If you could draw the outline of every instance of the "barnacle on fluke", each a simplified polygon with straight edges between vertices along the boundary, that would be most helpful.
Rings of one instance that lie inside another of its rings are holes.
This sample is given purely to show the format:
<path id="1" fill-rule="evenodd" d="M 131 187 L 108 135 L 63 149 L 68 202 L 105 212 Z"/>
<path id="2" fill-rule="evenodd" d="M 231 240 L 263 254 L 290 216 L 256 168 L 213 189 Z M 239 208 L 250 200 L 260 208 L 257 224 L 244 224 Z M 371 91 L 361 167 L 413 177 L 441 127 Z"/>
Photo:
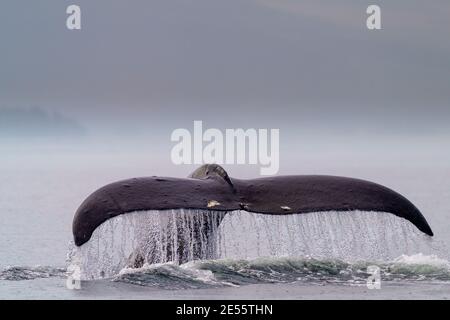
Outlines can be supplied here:
<path id="1" fill-rule="evenodd" d="M 433 232 L 420 211 L 407 199 L 393 190 L 378 184 L 358 179 L 334 176 L 314 175 L 278 176 L 245 180 L 230 178 L 223 168 L 214 164 L 208 164 L 200 167 L 187 178 L 167 178 L 155 177 L 135 178 L 109 184 L 90 195 L 81 205 L 75 215 L 73 223 L 73 232 L 75 244 L 79 247 L 89 240 L 95 229 L 105 221 L 118 215 L 140 211 L 178 209 L 197 209 L 204 210 L 206 215 L 209 210 L 225 212 L 216 219 L 210 219 L 219 225 L 227 211 L 244 210 L 254 213 L 278 215 L 297 214 L 306 214 L 311 212 L 352 211 L 357 210 L 373 212 L 386 212 L 408 220 L 420 230 L 428 235 L 432 236 Z M 207 229 L 211 226 L 203 226 Z"/>

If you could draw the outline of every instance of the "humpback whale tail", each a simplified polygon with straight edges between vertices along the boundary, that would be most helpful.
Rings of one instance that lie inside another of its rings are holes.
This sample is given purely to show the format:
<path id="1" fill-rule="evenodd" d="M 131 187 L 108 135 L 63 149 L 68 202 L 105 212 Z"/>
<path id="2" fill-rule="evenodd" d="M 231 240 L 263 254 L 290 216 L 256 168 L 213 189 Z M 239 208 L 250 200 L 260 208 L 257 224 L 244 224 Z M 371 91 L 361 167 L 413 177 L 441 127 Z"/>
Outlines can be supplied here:
<path id="1" fill-rule="evenodd" d="M 181 262 L 192 259 L 210 258 L 213 244 L 212 239 L 227 212 L 242 210 L 256 214 L 277 215 L 296 215 L 312 213 L 327 214 L 327 212 L 350 212 L 359 211 L 388 213 L 407 220 L 426 235 L 433 236 L 433 232 L 422 214 L 409 200 L 392 190 L 378 184 L 353 178 L 314 175 L 294 176 L 279 176 L 245 180 L 230 178 L 227 173 L 220 165 L 208 164 L 197 169 L 187 179 L 157 177 L 137 178 L 116 182 L 97 190 L 84 201 L 76 212 L 73 223 L 73 233 L 76 246 L 81 246 L 89 240 L 96 229 L 106 221 L 117 216 L 130 213 L 149 212 L 158 217 L 150 222 L 165 226 L 160 230 L 172 230 L 165 235 L 159 235 L 159 240 L 163 239 L 164 246 L 158 250 L 164 250 L 165 260 Z M 133 260 L 133 265 L 138 266 L 145 262 L 154 261 L 151 249 L 144 253 L 137 251 Z"/>

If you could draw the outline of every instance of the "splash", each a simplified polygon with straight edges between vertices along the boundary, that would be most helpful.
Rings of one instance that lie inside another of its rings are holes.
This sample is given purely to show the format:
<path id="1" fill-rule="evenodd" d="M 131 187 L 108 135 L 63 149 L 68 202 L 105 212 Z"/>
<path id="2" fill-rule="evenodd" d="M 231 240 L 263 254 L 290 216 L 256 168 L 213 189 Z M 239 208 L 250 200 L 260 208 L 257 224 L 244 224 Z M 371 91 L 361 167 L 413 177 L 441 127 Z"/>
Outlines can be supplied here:
<path id="1" fill-rule="evenodd" d="M 299 261 L 338 261 L 356 266 L 359 262 L 385 263 L 403 255 L 412 256 L 419 254 L 442 256 L 442 244 L 419 231 L 408 221 L 388 213 L 355 211 L 349 212 L 320 212 L 305 214 L 283 215 L 268 215 L 251 213 L 239 210 L 226 213 L 215 211 L 208 211 L 181 209 L 176 210 L 136 212 L 118 216 L 108 220 L 95 230 L 90 241 L 80 247 L 73 247 L 69 255 L 70 266 L 75 266 L 80 270 L 81 280 L 108 278 L 118 276 L 138 282 L 144 282 L 156 274 L 163 273 L 165 278 L 179 278 L 192 280 L 182 281 L 186 286 L 198 283 L 198 274 L 186 271 L 179 277 L 169 273 L 179 271 L 179 265 L 184 266 L 186 262 L 196 260 L 217 260 L 248 261 L 262 258 L 277 259 L 304 259 Z M 216 285 L 210 276 L 207 285 Z M 135 274 L 130 270 L 146 270 Z M 396 261 L 399 266 L 406 261 Z"/>
<path id="2" fill-rule="evenodd" d="M 199 259 L 205 260 L 216 257 L 216 242 L 218 227 L 225 213 L 217 211 L 185 210 L 174 210 L 137 212 L 118 216 L 108 220 L 95 230 L 89 242 L 80 247 L 73 246 L 68 258 L 72 266 L 76 266 L 81 275 L 81 280 L 107 278 L 117 274 L 125 267 L 138 268 L 146 264 L 154 264 L 172 262 L 179 264 L 188 261 Z"/>

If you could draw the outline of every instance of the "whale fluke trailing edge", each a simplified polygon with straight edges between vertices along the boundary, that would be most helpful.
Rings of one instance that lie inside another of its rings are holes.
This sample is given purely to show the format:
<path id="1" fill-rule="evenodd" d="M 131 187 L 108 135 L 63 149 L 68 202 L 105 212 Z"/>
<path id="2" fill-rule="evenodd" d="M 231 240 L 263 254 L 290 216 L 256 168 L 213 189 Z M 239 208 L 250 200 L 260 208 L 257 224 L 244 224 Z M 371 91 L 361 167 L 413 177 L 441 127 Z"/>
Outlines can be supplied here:
<path id="1" fill-rule="evenodd" d="M 197 169 L 187 178 L 150 177 L 129 179 L 110 184 L 92 193 L 81 205 L 75 215 L 73 222 L 73 233 L 75 245 L 80 246 L 87 242 L 96 228 L 107 220 L 119 215 L 138 211 L 180 209 L 197 209 L 207 211 L 220 211 L 225 213 L 217 221 L 218 225 L 227 211 L 241 210 L 261 214 L 281 215 L 294 214 L 306 214 L 312 212 L 343 211 L 363 211 L 386 212 L 408 220 L 427 235 L 433 236 L 432 230 L 419 210 L 407 199 L 398 193 L 384 186 L 371 182 L 353 178 L 319 175 L 277 176 L 245 180 L 230 178 L 221 166 L 213 164 L 206 164 Z"/>

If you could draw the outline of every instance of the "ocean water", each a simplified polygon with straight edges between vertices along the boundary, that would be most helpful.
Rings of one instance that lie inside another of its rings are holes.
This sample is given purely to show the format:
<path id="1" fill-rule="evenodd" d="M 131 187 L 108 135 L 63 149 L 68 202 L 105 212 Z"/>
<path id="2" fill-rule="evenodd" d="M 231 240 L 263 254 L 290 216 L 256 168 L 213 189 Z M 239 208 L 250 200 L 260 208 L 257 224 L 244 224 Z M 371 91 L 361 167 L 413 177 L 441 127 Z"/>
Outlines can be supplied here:
<path id="1" fill-rule="evenodd" d="M 435 237 L 431 238 L 423 234 L 407 221 L 384 212 L 326 212 L 278 217 L 236 211 L 227 213 L 222 223 L 209 237 L 194 245 L 198 246 L 202 259 L 191 262 L 188 249 L 182 257 L 164 255 L 176 239 L 167 237 L 174 223 L 189 225 L 189 219 L 194 213 L 187 210 L 163 212 L 137 212 L 111 219 L 96 230 L 88 243 L 80 248 L 73 247 L 71 231 L 73 214 L 82 200 L 98 187 L 118 179 L 152 174 L 143 166 L 113 165 L 107 166 L 70 157 L 55 156 L 55 158 L 4 160 L 0 169 L 2 180 L 0 184 L 0 242 L 0 299 L 107 299 L 111 298 L 144 299 L 350 299 L 448 299 L 450 295 L 450 265 L 449 261 L 450 233 L 450 169 L 445 167 L 378 167 L 327 168 L 323 173 L 358 177 L 384 184 L 403 194 L 419 207 L 434 231 Z M 381 289 L 369 290 L 366 285 L 369 276 L 368 267 L 376 265 L 380 269 Z M 130 257 L 142 248 L 156 260 L 146 260 L 138 266 L 130 264 Z M 82 279 L 78 290 L 67 289 L 68 277 L 76 270 Z M 187 218 L 182 221 L 172 222 L 166 217 L 183 215 Z M 190 235 L 186 234 L 183 239 L 189 243 Z M 304 167 L 299 174 L 309 173 Z"/>

